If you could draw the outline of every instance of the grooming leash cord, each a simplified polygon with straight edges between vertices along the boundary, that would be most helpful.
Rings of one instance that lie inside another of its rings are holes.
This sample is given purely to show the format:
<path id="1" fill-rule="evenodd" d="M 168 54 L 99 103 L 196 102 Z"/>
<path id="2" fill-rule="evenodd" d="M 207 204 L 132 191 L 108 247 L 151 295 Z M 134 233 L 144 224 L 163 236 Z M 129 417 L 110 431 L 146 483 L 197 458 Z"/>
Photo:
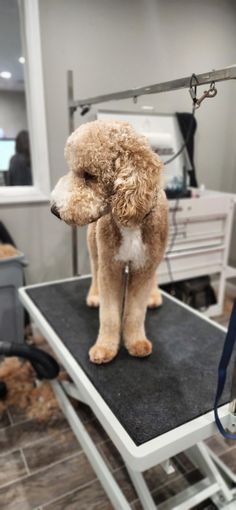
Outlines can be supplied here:
<path id="1" fill-rule="evenodd" d="M 218 369 L 218 381 L 216 395 L 214 405 L 214 412 L 216 424 L 219 430 L 223 437 L 227 439 L 236 440 L 236 434 L 232 434 L 226 431 L 223 426 L 220 420 L 218 413 L 218 405 L 224 389 L 227 373 L 227 368 L 230 362 L 232 355 L 234 346 L 236 342 L 236 300 L 235 300 L 233 308 L 231 315 L 230 320 L 228 331 L 225 340 L 223 350 L 220 361 Z M 235 394 L 231 396 L 235 399 L 236 395 Z M 233 414 L 235 415 L 235 409 Z M 234 375 L 233 378 L 234 381 Z"/>

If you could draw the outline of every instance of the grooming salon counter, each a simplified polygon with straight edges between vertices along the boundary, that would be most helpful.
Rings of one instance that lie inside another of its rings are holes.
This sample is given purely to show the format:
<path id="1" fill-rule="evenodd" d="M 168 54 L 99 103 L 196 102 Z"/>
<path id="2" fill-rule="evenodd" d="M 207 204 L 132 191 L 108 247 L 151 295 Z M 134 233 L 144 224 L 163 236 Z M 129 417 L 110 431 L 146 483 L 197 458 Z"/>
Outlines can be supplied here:
<path id="1" fill-rule="evenodd" d="M 168 258 L 174 282 L 178 281 L 208 275 L 218 275 L 219 281 L 217 296 L 217 303 L 209 307 L 205 313 L 208 316 L 221 315 L 223 308 L 226 282 L 227 278 L 236 277 L 236 271 L 234 267 L 229 266 L 229 252 L 231 240 L 231 234 L 235 205 L 235 195 L 227 193 L 223 193 L 215 191 L 192 189 L 196 196 L 191 198 L 171 200 L 169 202 L 169 219 L 170 223 L 169 234 L 169 241 L 165 256 L 158 269 L 158 280 L 159 284 L 169 283 L 171 281 L 167 263 Z"/>

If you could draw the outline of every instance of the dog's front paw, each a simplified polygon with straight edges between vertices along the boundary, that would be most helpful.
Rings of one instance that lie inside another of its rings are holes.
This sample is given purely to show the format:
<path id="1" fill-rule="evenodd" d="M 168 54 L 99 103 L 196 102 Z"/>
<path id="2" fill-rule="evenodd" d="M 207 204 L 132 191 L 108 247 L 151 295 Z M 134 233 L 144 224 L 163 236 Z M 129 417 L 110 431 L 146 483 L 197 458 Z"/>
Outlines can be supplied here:
<path id="1" fill-rule="evenodd" d="M 157 289 L 153 291 L 152 291 L 149 298 L 148 303 L 148 307 L 151 308 L 157 308 L 161 306 L 163 302 L 162 296 L 159 290 Z"/>
<path id="2" fill-rule="evenodd" d="M 99 307 L 99 298 L 98 294 L 89 294 L 87 297 L 86 302 L 89 307 L 91 307 L 95 308 Z"/>
<path id="3" fill-rule="evenodd" d="M 151 354 L 152 350 L 152 344 L 148 339 L 144 338 L 140 340 L 138 340 L 129 344 L 126 344 L 127 349 L 130 355 L 138 357 L 145 357 Z"/>
<path id="4" fill-rule="evenodd" d="M 110 347 L 103 345 L 95 344 L 89 351 L 89 357 L 91 362 L 98 364 L 107 363 L 111 361 L 116 355 L 117 353 L 117 349 L 113 349 Z"/>

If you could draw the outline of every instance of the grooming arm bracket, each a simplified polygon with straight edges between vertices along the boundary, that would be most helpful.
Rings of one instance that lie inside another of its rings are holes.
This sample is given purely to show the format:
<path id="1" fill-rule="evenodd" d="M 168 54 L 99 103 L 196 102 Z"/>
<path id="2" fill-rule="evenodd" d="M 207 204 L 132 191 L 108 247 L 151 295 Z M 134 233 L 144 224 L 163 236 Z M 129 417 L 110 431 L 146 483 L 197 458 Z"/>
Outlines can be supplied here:
<path id="1" fill-rule="evenodd" d="M 190 76 L 178 79 L 143 87 L 139 87 L 122 91 L 78 100 L 70 99 L 69 102 L 69 108 L 75 110 L 79 107 L 87 107 L 90 105 L 108 102 L 114 100 L 119 100 L 131 98 L 135 98 L 136 101 L 138 97 L 143 95 L 156 94 L 164 92 L 189 88 Z M 198 86 L 229 80 L 236 79 L 236 65 L 235 65 L 218 70 L 215 70 L 205 73 L 200 74 L 196 76 Z"/>

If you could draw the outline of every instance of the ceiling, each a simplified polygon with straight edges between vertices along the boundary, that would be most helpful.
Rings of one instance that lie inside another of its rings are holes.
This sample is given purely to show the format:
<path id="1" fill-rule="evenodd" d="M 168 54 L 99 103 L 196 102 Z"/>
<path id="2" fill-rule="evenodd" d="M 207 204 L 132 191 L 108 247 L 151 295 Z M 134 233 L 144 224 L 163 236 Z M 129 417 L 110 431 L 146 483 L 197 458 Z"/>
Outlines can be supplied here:
<path id="1" fill-rule="evenodd" d="M 18 5 L 17 0 L 0 0 L 0 73 L 3 71 L 8 71 L 12 73 L 12 77 L 8 80 L 4 79 L 0 77 L 0 90 L 24 90 L 24 66 L 18 62 L 19 57 L 22 56 L 20 33 L 20 26 Z"/>

